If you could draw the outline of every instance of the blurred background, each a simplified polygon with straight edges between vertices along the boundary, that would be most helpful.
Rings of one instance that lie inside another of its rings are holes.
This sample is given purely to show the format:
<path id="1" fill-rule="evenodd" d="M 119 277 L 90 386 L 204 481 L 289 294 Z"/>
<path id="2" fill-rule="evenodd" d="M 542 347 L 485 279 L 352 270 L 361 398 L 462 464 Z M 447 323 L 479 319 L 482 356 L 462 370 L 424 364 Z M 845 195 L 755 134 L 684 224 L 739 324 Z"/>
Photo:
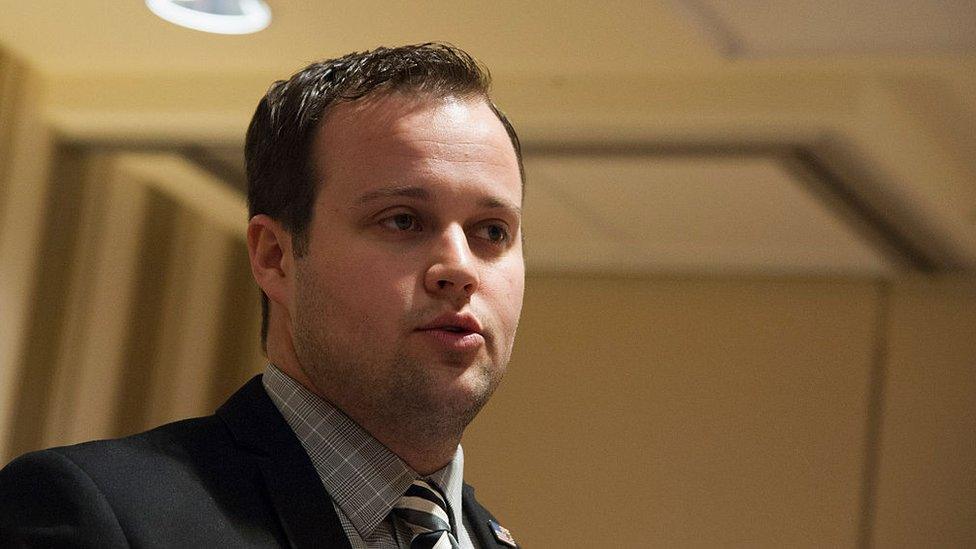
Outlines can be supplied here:
<path id="1" fill-rule="evenodd" d="M 0 1 L 0 464 L 35 448 L 132 433 L 172 419 L 209 413 L 264 364 L 258 344 L 259 306 L 244 247 L 243 134 L 254 108 L 268 86 L 312 61 L 372 47 L 439 40 L 463 47 L 492 68 L 495 100 L 515 122 L 525 148 L 528 285 L 518 342 L 506 382 L 466 434 L 466 478 L 521 543 L 531 547 L 974 547 L 976 539 L 976 4 L 968 1 L 788 1 L 427 2 L 268 0 L 274 17 L 267 29 L 250 35 L 216 35 L 182 28 L 154 16 L 140 0 Z"/>

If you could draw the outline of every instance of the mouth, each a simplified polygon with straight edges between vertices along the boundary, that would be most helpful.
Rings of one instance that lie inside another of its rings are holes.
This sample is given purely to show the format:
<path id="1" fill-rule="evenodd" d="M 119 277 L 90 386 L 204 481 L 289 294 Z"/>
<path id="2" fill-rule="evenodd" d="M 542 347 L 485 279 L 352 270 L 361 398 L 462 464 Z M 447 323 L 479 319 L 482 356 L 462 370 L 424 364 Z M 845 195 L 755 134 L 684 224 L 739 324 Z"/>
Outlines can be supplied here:
<path id="1" fill-rule="evenodd" d="M 473 315 L 467 314 L 450 313 L 440 316 L 416 330 L 426 335 L 438 345 L 457 351 L 472 351 L 481 347 L 485 341 L 481 325 Z"/>
<path id="2" fill-rule="evenodd" d="M 438 330 L 458 334 L 477 334 L 482 335 L 482 327 L 476 318 L 469 313 L 447 313 L 439 316 L 419 328 L 420 331 L 425 331 Z"/>

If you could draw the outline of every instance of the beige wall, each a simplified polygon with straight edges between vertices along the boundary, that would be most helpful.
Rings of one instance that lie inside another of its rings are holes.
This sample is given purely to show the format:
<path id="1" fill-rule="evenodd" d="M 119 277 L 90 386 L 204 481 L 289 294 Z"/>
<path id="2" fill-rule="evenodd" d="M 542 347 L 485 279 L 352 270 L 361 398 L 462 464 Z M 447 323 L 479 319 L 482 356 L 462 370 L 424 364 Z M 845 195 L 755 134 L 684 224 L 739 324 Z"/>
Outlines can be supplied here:
<path id="1" fill-rule="evenodd" d="M 875 538 L 879 547 L 976 547 L 976 374 L 976 282 L 949 279 L 940 281 L 909 281 L 896 285 L 892 301 L 883 413 L 881 417 Z"/>
<path id="2" fill-rule="evenodd" d="M 510 527 L 530 547 L 712 547 L 716 546 L 811 547 L 897 546 L 972 546 L 976 513 L 973 385 L 976 380 L 976 281 L 916 280 L 889 285 L 871 281 L 794 279 L 532 276 L 516 352 L 505 384 L 466 436 L 469 478 Z"/>
<path id="3" fill-rule="evenodd" d="M 878 302 L 876 286 L 868 282 L 846 281 L 568 277 L 531 279 L 517 356 L 504 389 L 468 438 L 472 473 L 485 498 L 495 503 L 532 546 L 594 547 L 613 534 L 613 547 L 751 545 L 774 546 L 854 546 L 856 537 L 870 370 Z"/>

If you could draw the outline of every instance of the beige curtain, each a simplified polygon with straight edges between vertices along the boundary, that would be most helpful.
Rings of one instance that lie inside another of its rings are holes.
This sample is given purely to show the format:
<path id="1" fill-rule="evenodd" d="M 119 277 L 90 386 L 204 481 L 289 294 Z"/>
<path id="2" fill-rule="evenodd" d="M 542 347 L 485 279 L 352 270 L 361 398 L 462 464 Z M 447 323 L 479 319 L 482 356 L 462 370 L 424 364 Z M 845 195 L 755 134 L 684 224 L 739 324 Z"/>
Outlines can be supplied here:
<path id="1" fill-rule="evenodd" d="M 49 163 L 50 139 L 41 120 L 38 99 L 41 89 L 38 77 L 17 58 L 0 47 L 0 328 L 0 434 L 10 434 L 13 425 L 22 420 L 18 415 L 19 384 L 25 364 L 21 361 L 26 342 L 25 335 L 32 309 L 33 276 L 40 256 L 38 249 L 47 189 L 46 173 Z M 9 456 L 8 438 L 0 435 L 0 457 Z"/>
<path id="2" fill-rule="evenodd" d="M 176 154 L 128 154 L 62 145 L 52 157 L 48 196 L 43 208 L 40 243 L 30 251 L 37 256 L 28 295 L 27 319 L 20 333 L 21 351 L 16 361 L 5 433 L 5 459 L 33 449 L 131 433 L 171 420 L 209 413 L 241 382 L 264 366 L 258 342 L 259 322 L 257 291 L 250 280 L 243 238 L 246 208 L 241 195 Z"/>

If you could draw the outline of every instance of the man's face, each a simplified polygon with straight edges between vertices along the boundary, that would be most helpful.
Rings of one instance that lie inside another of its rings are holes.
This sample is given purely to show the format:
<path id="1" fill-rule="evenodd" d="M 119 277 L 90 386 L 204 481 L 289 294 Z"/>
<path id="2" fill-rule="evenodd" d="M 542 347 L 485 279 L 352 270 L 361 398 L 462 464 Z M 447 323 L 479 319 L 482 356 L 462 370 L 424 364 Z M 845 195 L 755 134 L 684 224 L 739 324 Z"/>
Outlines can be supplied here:
<path id="1" fill-rule="evenodd" d="M 514 150 L 505 129 L 483 99 L 408 98 L 396 93 L 337 106 L 321 125 L 313 149 L 319 188 L 310 229 L 307 254 L 296 260 L 295 292 L 291 309 L 296 354 L 304 372 L 323 395 L 368 429 L 403 421 L 434 433 L 463 430 L 500 382 L 511 354 L 523 298 L 524 268 L 521 240 L 521 179 Z"/>

